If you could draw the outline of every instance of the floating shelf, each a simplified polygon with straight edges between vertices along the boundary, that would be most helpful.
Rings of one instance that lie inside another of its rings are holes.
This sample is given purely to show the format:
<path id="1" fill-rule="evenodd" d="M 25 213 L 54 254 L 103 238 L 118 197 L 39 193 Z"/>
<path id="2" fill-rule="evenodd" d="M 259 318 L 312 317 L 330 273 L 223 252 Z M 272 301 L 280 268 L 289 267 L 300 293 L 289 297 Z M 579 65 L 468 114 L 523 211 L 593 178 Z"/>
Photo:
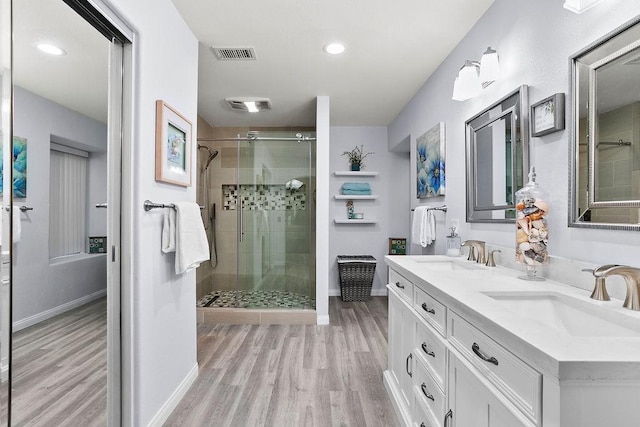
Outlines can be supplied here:
<path id="1" fill-rule="evenodd" d="M 374 219 L 334 219 L 335 224 L 374 224 L 378 223 L 378 220 Z"/>
<path id="2" fill-rule="evenodd" d="M 378 198 L 380 196 L 376 195 L 336 195 L 334 196 L 336 200 L 373 200 Z"/>
<path id="3" fill-rule="evenodd" d="M 377 176 L 379 172 L 375 171 L 334 171 L 334 175 L 337 176 L 355 176 L 368 177 Z"/>

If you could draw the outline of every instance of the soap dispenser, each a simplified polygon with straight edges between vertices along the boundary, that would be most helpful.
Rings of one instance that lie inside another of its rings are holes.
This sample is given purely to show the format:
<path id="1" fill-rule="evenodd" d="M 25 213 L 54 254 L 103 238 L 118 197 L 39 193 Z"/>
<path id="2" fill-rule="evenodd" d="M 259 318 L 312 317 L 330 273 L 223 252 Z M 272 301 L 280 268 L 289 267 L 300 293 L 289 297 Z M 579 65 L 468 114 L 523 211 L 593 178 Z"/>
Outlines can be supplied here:
<path id="1" fill-rule="evenodd" d="M 450 234 L 447 238 L 447 250 L 446 255 L 454 257 L 461 255 L 461 237 L 457 234 L 455 226 L 450 226 Z"/>
<path id="2" fill-rule="evenodd" d="M 546 192 L 542 190 L 536 180 L 535 167 L 531 167 L 527 184 L 515 193 L 516 207 L 516 262 L 526 265 L 527 275 L 518 277 L 525 280 L 546 280 L 536 275 L 536 267 L 548 263 L 548 235 L 547 216 L 549 212 L 548 196 Z"/>

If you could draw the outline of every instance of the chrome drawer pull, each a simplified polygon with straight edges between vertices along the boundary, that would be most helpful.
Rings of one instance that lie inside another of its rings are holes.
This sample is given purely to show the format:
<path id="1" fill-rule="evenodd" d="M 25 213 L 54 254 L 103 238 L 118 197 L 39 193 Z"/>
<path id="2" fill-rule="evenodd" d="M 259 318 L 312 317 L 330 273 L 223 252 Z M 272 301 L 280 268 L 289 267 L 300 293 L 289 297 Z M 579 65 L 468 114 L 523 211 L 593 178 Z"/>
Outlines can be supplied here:
<path id="1" fill-rule="evenodd" d="M 430 399 L 431 401 L 435 401 L 434 396 L 430 394 L 429 395 L 425 383 L 422 383 L 421 388 L 422 391 L 426 398 Z"/>
<path id="2" fill-rule="evenodd" d="M 448 427 L 449 425 L 448 421 L 450 417 L 452 420 L 453 418 L 453 413 L 451 409 L 445 414 L 444 423 L 444 427 Z"/>
<path id="3" fill-rule="evenodd" d="M 396 287 L 397 287 L 401 289 L 404 289 L 405 287 L 405 286 L 400 284 L 400 282 L 397 282 L 395 283 Z"/>
<path id="4" fill-rule="evenodd" d="M 426 303 L 422 303 L 421 307 L 428 313 L 436 315 L 435 314 L 435 310 L 433 309 L 429 309 Z"/>
<path id="5" fill-rule="evenodd" d="M 406 369 L 407 373 L 411 378 L 412 376 L 412 372 L 409 370 L 410 366 L 410 362 L 412 359 L 412 355 L 411 353 L 407 356 L 406 363 Z"/>
<path id="6" fill-rule="evenodd" d="M 423 342 L 421 346 L 424 352 L 428 355 L 432 357 L 435 357 L 435 353 L 431 351 L 428 350 L 426 342 Z"/>
<path id="7" fill-rule="evenodd" d="M 480 358 L 485 361 L 493 364 L 497 366 L 498 366 L 498 360 L 494 357 L 489 357 L 484 354 L 480 349 L 479 345 L 478 344 L 474 342 L 472 346 L 472 349 L 475 354 Z"/>

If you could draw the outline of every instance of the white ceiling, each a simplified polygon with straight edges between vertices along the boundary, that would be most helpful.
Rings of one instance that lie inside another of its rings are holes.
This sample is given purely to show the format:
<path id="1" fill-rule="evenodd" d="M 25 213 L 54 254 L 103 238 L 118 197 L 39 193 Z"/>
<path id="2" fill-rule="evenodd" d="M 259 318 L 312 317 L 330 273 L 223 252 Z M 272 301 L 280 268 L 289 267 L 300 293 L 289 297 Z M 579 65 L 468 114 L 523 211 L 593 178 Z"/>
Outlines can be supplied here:
<path id="1" fill-rule="evenodd" d="M 493 2 L 493 0 L 273 0 L 269 1 L 229 0 L 172 0 L 200 42 L 198 113 L 213 126 L 315 126 L 315 98 L 319 95 L 330 95 L 332 125 L 388 125 Z M 224 97 L 270 97 L 273 110 L 259 113 L 246 113 L 231 110 L 224 102 Z M 257 61 L 219 61 L 210 49 L 212 45 L 226 47 L 255 47 Z M 348 48 L 342 56 L 330 56 L 322 51 L 323 45 L 340 40 Z"/>
<path id="2" fill-rule="evenodd" d="M 211 124 L 217 126 L 315 126 L 315 97 L 327 94 L 331 99 L 331 123 L 335 125 L 388 125 L 491 4 L 494 0 L 350 0 L 274 0 L 268 1 L 172 0 L 200 42 L 198 113 Z M 108 41 L 60 0 L 14 1 L 14 83 L 42 96 L 106 123 L 108 52 Z M 232 111 L 224 102 L 225 97 L 265 96 L 272 101 L 273 110 L 254 114 Z M 252 46 L 257 54 L 257 61 L 218 61 L 209 48 L 213 46 Z M 64 57 L 43 56 L 34 46 L 39 41 L 53 41 L 69 52 Z M 337 40 L 347 45 L 347 51 L 341 56 L 329 56 L 321 50 L 325 44 Z"/>
<path id="3" fill-rule="evenodd" d="M 109 41 L 61 0 L 22 0 L 13 2 L 13 57 L 13 78 L 14 84 L 95 119 L 106 122 L 107 112 L 107 86 Z M 59 57 L 43 54 L 35 46 L 42 42 L 52 43 L 64 49 L 68 54 Z"/>

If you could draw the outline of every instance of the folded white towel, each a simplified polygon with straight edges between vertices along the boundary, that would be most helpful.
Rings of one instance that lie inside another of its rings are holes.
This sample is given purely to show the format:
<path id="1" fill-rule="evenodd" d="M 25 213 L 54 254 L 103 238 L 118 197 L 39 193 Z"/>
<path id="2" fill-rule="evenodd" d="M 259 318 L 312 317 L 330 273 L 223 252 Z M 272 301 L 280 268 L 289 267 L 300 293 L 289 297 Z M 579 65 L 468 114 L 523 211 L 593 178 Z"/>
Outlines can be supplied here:
<path id="1" fill-rule="evenodd" d="M 199 207 L 196 203 L 190 202 L 174 202 L 176 209 L 175 246 L 175 268 L 176 274 L 188 273 L 199 266 L 203 262 L 209 260 L 209 247 L 206 234 L 202 220 Z"/>
<path id="2" fill-rule="evenodd" d="M 166 253 L 175 252 L 176 247 L 175 240 L 176 235 L 175 231 L 176 223 L 176 210 L 172 208 L 164 208 L 164 215 L 162 235 L 162 252 Z"/>
<path id="3" fill-rule="evenodd" d="M 412 225 L 412 243 L 416 245 L 421 245 L 422 237 L 421 238 L 423 228 L 424 218 L 427 208 L 426 206 L 417 206 L 414 211 Z"/>

